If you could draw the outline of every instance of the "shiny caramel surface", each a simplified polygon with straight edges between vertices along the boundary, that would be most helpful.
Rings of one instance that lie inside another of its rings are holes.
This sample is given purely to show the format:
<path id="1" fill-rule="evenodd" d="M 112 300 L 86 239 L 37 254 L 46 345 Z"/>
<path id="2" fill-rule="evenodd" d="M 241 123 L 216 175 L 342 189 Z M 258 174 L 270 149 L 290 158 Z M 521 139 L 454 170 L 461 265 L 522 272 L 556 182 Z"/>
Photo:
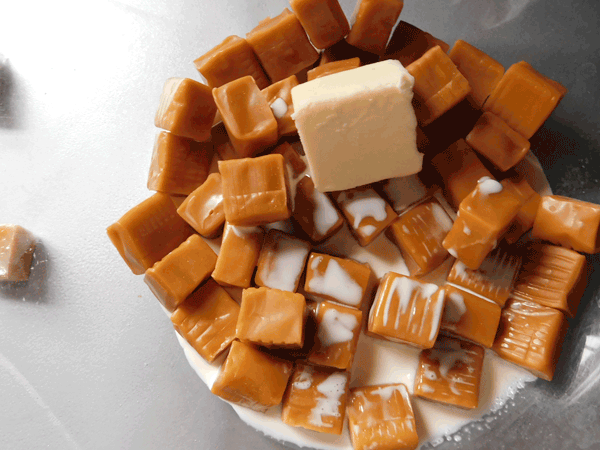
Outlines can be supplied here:
<path id="1" fill-rule="evenodd" d="M 360 66 L 360 61 L 359 57 L 355 57 L 348 59 L 344 60 L 334 61 L 320 65 L 308 71 L 307 74 L 308 81 L 325 76 L 351 69 L 355 68 Z"/>
<path id="2" fill-rule="evenodd" d="M 296 125 L 292 117 L 294 110 L 291 95 L 291 89 L 299 84 L 299 82 L 295 74 L 291 76 L 279 81 L 261 90 L 261 92 L 266 98 L 268 105 L 273 109 L 274 102 L 285 102 L 286 109 L 284 114 L 280 116 L 274 115 L 277 125 L 279 137 L 287 135 L 292 135 L 297 133 Z"/>
<path id="3" fill-rule="evenodd" d="M 359 0 L 356 9 L 354 22 L 346 39 L 349 44 L 360 49 L 379 55 L 383 53 L 393 28 L 403 8 L 404 4 L 403 0 Z"/>
<path id="4" fill-rule="evenodd" d="M 314 46 L 318 49 L 325 49 L 338 42 L 344 38 L 348 33 L 350 29 L 347 19 L 338 1 L 339 0 L 291 0 L 290 5 Z"/>
<path id="5" fill-rule="evenodd" d="M 0 281 L 18 282 L 25 281 L 29 278 L 32 260 L 36 245 L 36 238 L 28 231 L 24 228 L 18 225 L 8 224 L 0 224 Z"/>
<path id="6" fill-rule="evenodd" d="M 177 209 L 177 213 L 201 235 L 205 237 L 210 238 L 217 236 L 221 231 L 225 222 L 221 178 L 220 173 L 212 173 L 205 179 L 207 180 L 186 197 Z"/>

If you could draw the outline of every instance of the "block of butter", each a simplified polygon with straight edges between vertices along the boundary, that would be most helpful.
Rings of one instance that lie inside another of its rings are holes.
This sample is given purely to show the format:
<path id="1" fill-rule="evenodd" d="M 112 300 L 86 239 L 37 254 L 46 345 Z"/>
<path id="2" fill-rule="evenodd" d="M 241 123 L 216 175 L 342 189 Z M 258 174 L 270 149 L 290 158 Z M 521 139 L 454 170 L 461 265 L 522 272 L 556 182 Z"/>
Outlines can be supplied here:
<path id="1" fill-rule="evenodd" d="M 397 60 L 387 60 L 313 80 L 294 87 L 291 92 L 295 112 L 294 118 L 310 167 L 316 188 L 322 192 L 344 190 L 386 179 L 414 174 L 421 170 L 423 155 L 417 151 L 416 136 L 417 122 L 412 104 L 414 79 Z"/>

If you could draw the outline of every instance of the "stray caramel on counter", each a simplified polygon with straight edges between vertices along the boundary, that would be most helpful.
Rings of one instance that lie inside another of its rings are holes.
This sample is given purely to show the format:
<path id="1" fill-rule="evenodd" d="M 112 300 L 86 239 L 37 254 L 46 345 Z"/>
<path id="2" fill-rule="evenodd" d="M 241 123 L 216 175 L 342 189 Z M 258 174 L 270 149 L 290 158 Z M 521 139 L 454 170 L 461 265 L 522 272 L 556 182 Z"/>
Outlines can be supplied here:
<path id="1" fill-rule="evenodd" d="M 282 416 L 282 422 L 292 426 L 301 427 L 320 432 L 338 435 L 342 434 L 346 412 L 346 405 L 349 381 L 349 372 L 316 367 L 302 363 L 297 364 L 283 399 Z"/>
<path id="2" fill-rule="evenodd" d="M 178 306 L 171 316 L 171 320 L 178 333 L 208 362 L 214 361 L 222 352 L 226 350 L 234 339 L 240 307 L 229 295 L 226 291 L 215 282 L 209 279 Z"/>
<path id="3" fill-rule="evenodd" d="M 500 320 L 501 312 L 501 308 L 498 304 L 451 285 L 447 284 L 444 287 L 446 300 L 441 325 L 441 333 L 459 337 L 476 343 L 488 348 L 492 346 Z"/>
<path id="4" fill-rule="evenodd" d="M 222 178 L 224 208 L 226 220 L 232 225 L 245 227 L 259 225 L 288 219 L 291 214 L 291 202 L 288 176 L 283 156 L 279 154 L 273 154 L 260 157 L 226 161 L 219 161 L 219 168 Z"/>
<path id="5" fill-rule="evenodd" d="M 221 181 L 221 175 L 218 173 L 211 173 L 206 180 L 206 181 L 185 198 L 178 208 L 177 213 L 201 235 L 208 238 L 213 238 L 219 235 L 225 222 Z"/>
<path id="6" fill-rule="evenodd" d="M 354 450 L 413 450 L 417 448 L 419 441 L 416 429 L 415 417 L 407 388 L 402 384 L 386 384 L 388 385 L 368 386 L 351 389 L 349 398 L 347 411 L 350 434 Z"/>
<path id="7" fill-rule="evenodd" d="M 230 402 L 262 412 L 281 403 L 287 384 L 293 368 L 293 364 L 273 357 L 261 351 L 252 345 L 237 341 L 233 341 L 229 353 L 211 390 L 212 393 Z"/>
<path id="8" fill-rule="evenodd" d="M 552 195 L 542 197 L 533 226 L 533 237 L 539 239 L 546 240 L 552 243 L 584 253 L 594 254 L 600 252 L 600 205 L 565 197 Z"/>
<path id="9" fill-rule="evenodd" d="M 292 347 L 301 348 L 304 341 L 304 323 L 306 303 L 302 295 L 276 289 L 262 287 L 244 289 L 236 330 L 236 336 L 240 341 L 253 343 L 267 347 Z"/>
<path id="10" fill-rule="evenodd" d="M 444 305 L 444 290 L 433 284 L 423 282 L 417 279 L 392 272 L 388 272 L 384 277 L 381 282 L 369 314 L 368 331 L 372 336 L 411 345 L 418 348 L 429 348 L 433 347 L 439 332 Z"/>
<path id="11" fill-rule="evenodd" d="M 467 409 L 477 408 L 479 401 L 479 394 L 484 355 L 484 349 L 478 345 L 451 338 L 440 338 L 433 348 L 422 351 L 419 360 L 419 364 L 415 378 L 414 392 L 416 396 L 438 402 L 452 405 Z"/>
<path id="12" fill-rule="evenodd" d="M 222 285 L 246 288 L 250 287 L 255 268 L 256 268 L 264 237 L 264 231 L 256 227 L 235 227 L 226 222 L 225 224 L 221 246 L 217 259 L 215 268 L 212 274 L 212 278 Z"/>
<path id="13" fill-rule="evenodd" d="M 189 139 L 180 137 L 164 131 L 158 134 L 154 147 L 147 185 L 148 189 L 167 193 L 173 195 L 188 195 L 206 180 L 214 153 L 212 143 L 208 142 L 199 143 Z"/>
<path id="14" fill-rule="evenodd" d="M 210 139 L 210 133 L 217 109 L 209 87 L 189 78 L 171 78 L 166 81 L 161 95 L 160 102 L 155 118 L 155 125 L 176 135 L 199 141 L 205 141 Z"/>
<path id="15" fill-rule="evenodd" d="M 262 66 L 273 83 L 277 82 L 293 75 L 316 62 L 320 56 L 310 42 L 297 16 L 286 8 L 281 14 L 273 18 L 267 18 L 260 22 L 258 26 L 246 35 L 246 39 L 258 57 Z"/>
<path id="16" fill-rule="evenodd" d="M 416 143 L 416 119 L 412 105 L 412 95 L 413 78 L 398 61 L 389 60 L 322 77 L 300 85 L 292 89 L 296 125 L 306 154 L 316 188 L 322 192 L 344 190 L 386 179 L 414 174 L 421 170 L 423 157 L 418 151 Z"/>
<path id="17" fill-rule="evenodd" d="M 233 147 L 238 156 L 243 158 L 252 156 L 264 149 L 276 143 L 278 138 L 278 124 L 266 97 L 261 92 L 252 77 L 247 76 L 228 83 L 218 88 L 214 88 L 212 93 Z"/>
<path id="18" fill-rule="evenodd" d="M 366 264 L 362 264 L 350 259 L 339 258 L 323 254 L 312 252 L 307 265 L 306 279 L 304 289 L 309 296 L 331 301 L 356 308 L 360 310 L 367 296 L 372 272 Z"/>
<path id="19" fill-rule="evenodd" d="M 339 0 L 290 0 L 291 7 L 314 46 L 318 49 L 322 50 L 331 46 L 345 37 L 348 33 L 350 29 L 347 19 L 338 1 Z"/>
<path id="20" fill-rule="evenodd" d="M 361 246 L 366 246 L 375 240 L 398 216 L 389 204 L 372 188 L 367 186 L 348 190 L 340 192 L 333 192 L 332 196 L 345 218 L 351 232 L 356 238 Z"/>
<path id="21" fill-rule="evenodd" d="M 215 267 L 217 256 L 207 243 L 199 236 L 194 234 L 178 247 L 148 269 L 145 274 L 144 280 L 157 298 L 166 309 L 171 312 L 198 286 L 210 276 Z"/>
<path id="22" fill-rule="evenodd" d="M 3 224 L 0 227 L 0 282 L 18 282 L 25 281 L 29 279 L 32 260 L 36 245 L 36 238 L 28 231 L 19 225 Z"/>
<path id="23" fill-rule="evenodd" d="M 355 20 L 350 32 L 346 38 L 348 43 L 360 49 L 379 55 L 383 53 L 393 28 L 403 8 L 404 3 L 403 0 L 358 0 L 354 14 Z"/>
<path id="24" fill-rule="evenodd" d="M 134 274 L 142 274 L 169 253 L 176 248 L 193 233 L 193 229 L 178 215 L 174 204 L 168 194 L 157 193 L 130 210 L 115 223 L 107 228 L 107 233 L 110 239 Z"/>
<path id="25" fill-rule="evenodd" d="M 587 284 L 587 262 L 585 256 L 566 248 L 539 243 L 529 245 L 527 250 L 524 263 L 512 293 L 513 298 L 530 301 L 560 310 L 571 318 L 575 316 L 578 306 Z"/>
<path id="26" fill-rule="evenodd" d="M 255 279 L 255 285 L 266 287 L 292 292 L 296 291 L 308 257 L 311 247 L 309 243 L 278 230 L 272 229 L 268 233 L 263 244 L 258 261 L 258 267 Z"/>
<path id="27" fill-rule="evenodd" d="M 242 77 L 247 76 L 252 76 L 260 89 L 266 88 L 270 83 L 268 78 L 261 66 L 251 47 L 246 40 L 234 35 L 226 38 L 223 42 L 212 49 L 204 55 L 198 58 L 194 62 L 195 66 L 202 76 L 206 79 L 208 84 L 211 88 L 218 87 Z"/>
<path id="28" fill-rule="evenodd" d="M 527 301 L 511 299 L 503 310 L 497 335 L 492 349 L 501 357 L 527 369 L 537 377 L 550 381 L 552 381 L 567 325 L 564 314 L 558 310 Z"/>

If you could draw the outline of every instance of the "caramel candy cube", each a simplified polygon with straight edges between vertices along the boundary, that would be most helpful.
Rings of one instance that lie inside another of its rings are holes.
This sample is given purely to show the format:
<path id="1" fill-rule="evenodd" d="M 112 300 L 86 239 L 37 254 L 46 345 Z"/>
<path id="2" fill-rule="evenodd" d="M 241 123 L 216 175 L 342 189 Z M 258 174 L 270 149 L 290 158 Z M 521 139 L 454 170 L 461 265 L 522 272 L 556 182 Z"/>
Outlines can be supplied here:
<path id="1" fill-rule="evenodd" d="M 387 43 L 393 28 L 403 8 L 404 0 L 359 0 L 355 10 L 355 20 L 346 39 L 348 43 L 360 49 L 379 55 L 383 54 Z"/>
<path id="2" fill-rule="evenodd" d="M 462 138 L 449 146 L 446 150 L 432 158 L 432 164 L 443 180 L 445 197 L 453 207 L 458 208 L 461 202 L 474 190 L 477 185 L 478 180 L 484 177 L 492 177 L 492 174 L 488 171 L 468 144 Z"/>
<path id="3" fill-rule="evenodd" d="M 333 198 L 346 220 L 352 233 L 356 238 L 361 246 L 366 246 L 378 237 L 398 216 L 389 204 L 372 188 L 367 186 L 332 193 Z"/>
<path id="4" fill-rule="evenodd" d="M 233 341 L 228 355 L 215 382 L 210 391 L 227 401 L 262 412 L 281 403 L 288 381 L 293 369 L 293 364 L 273 357 L 261 351 L 252 345 L 238 341 Z"/>
<path id="5" fill-rule="evenodd" d="M 516 176 L 506 180 L 505 187 L 516 193 L 523 200 L 523 205 L 516 216 L 503 238 L 510 244 L 517 242 L 521 236 L 531 229 L 534 223 L 541 200 L 541 196 L 535 191 L 531 187 L 523 177 Z"/>
<path id="6" fill-rule="evenodd" d="M 196 68 L 205 79 L 211 88 L 218 87 L 245 76 L 252 76 L 260 89 L 266 88 L 270 83 L 268 78 L 261 66 L 251 47 L 245 39 L 234 35 L 228 37 L 221 43 L 202 56 L 198 58 L 194 61 Z"/>
<path id="7" fill-rule="evenodd" d="M 369 315 L 368 332 L 375 337 L 411 345 L 418 348 L 429 348 L 433 347 L 439 331 L 444 304 L 444 291 L 434 284 L 422 282 L 415 278 L 405 276 L 390 271 L 382 279 Z"/>
<path id="8" fill-rule="evenodd" d="M 291 378 L 286 392 L 283 399 L 282 420 L 285 424 L 330 434 L 341 435 L 345 419 L 349 380 L 349 373 L 345 371 L 340 371 L 316 367 L 301 363 L 298 363 Z"/>
<path id="9" fill-rule="evenodd" d="M 533 302 L 560 310 L 569 317 L 574 317 L 578 306 L 587 284 L 587 262 L 585 256 L 571 250 L 557 246 L 538 243 L 530 246 L 527 250 L 524 263 L 512 293 L 512 297 Z"/>
<path id="10" fill-rule="evenodd" d="M 236 328 L 236 337 L 241 341 L 254 343 L 267 347 L 302 347 L 304 338 L 304 315 L 306 304 L 304 297 L 300 294 L 262 287 L 260 288 L 248 288 L 243 291 L 240 311 Z"/>
<path id="11" fill-rule="evenodd" d="M 415 378 L 414 392 L 416 396 L 441 403 L 449 404 L 466 409 L 472 409 L 477 408 L 479 400 L 480 383 L 484 356 L 484 349 L 478 345 L 451 338 L 442 338 L 436 342 L 434 348 L 422 351 L 419 358 L 419 364 Z"/>
<path id="12" fill-rule="evenodd" d="M 171 316 L 171 320 L 178 333 L 208 362 L 214 361 L 221 353 L 227 349 L 235 337 L 235 330 L 240 307 L 229 295 L 226 291 L 215 282 L 209 279 L 180 304 Z"/>
<path id="13" fill-rule="evenodd" d="M 420 58 L 406 67 L 409 73 L 415 77 L 415 83 L 413 88 L 415 96 L 413 101 L 416 115 L 420 125 L 425 126 L 433 121 L 456 105 L 470 93 L 471 89 L 468 81 L 458 70 L 450 58 L 440 47 L 436 46 L 429 50 Z"/>
<path id="14" fill-rule="evenodd" d="M 429 33 L 425 32 L 417 27 L 404 21 L 400 21 L 393 33 L 387 46 L 383 59 L 396 59 L 402 63 L 405 67 L 422 57 L 426 52 L 436 46 L 440 46 L 443 52 L 447 53 L 450 47 L 446 42 L 436 38 Z"/>
<path id="15" fill-rule="evenodd" d="M 463 40 L 459 39 L 455 43 L 449 53 L 450 58 L 468 81 L 471 87 L 471 93 L 468 99 L 478 108 L 482 108 L 485 101 L 499 82 L 505 72 L 504 67 L 497 61 L 482 51 Z"/>
<path id="16" fill-rule="evenodd" d="M 600 252 L 600 205 L 565 197 L 552 195 L 553 196 L 542 196 L 533 226 L 533 237 L 581 252 L 592 254 Z"/>
<path id="17" fill-rule="evenodd" d="M 503 310 L 499 327 L 492 349 L 502 358 L 525 368 L 540 378 L 551 381 L 553 377 L 567 325 L 564 314 L 558 310 L 527 301 L 511 299 Z"/>
<path id="18" fill-rule="evenodd" d="M 260 253 L 257 272 L 255 278 L 256 285 L 266 287 L 292 292 L 296 291 L 308 257 L 311 248 L 310 244 L 302 240 L 275 229 L 271 229 L 267 234 Z"/>
<path id="19" fill-rule="evenodd" d="M 347 412 L 351 439 L 354 450 L 413 450 L 417 448 L 419 441 L 416 429 L 415 418 L 407 388 L 402 384 L 390 384 L 386 385 L 362 387 L 351 389 L 348 404 Z"/>
<path id="20" fill-rule="evenodd" d="M 31 266 L 33 255 L 36 245 L 36 239 L 31 233 L 19 225 L 5 224 L 0 225 L 0 282 L 17 282 L 29 280 Z"/>
<path id="21" fill-rule="evenodd" d="M 344 60 L 330 62 L 319 66 L 314 68 L 307 72 L 307 77 L 308 81 L 340 72 L 353 69 L 360 66 L 360 60 L 358 56 L 353 58 Z"/>
<path id="22" fill-rule="evenodd" d="M 475 150 L 492 162 L 496 167 L 502 171 L 506 171 L 513 167 L 521 161 L 529 151 L 530 145 L 529 141 L 514 130 L 500 118 L 489 112 L 484 112 L 475 125 L 474 129 L 466 136 L 466 142 Z"/>
<path id="23" fill-rule="evenodd" d="M 273 83 L 277 82 L 293 75 L 316 62 L 319 55 L 310 42 L 301 24 L 296 15 L 286 8 L 281 14 L 274 18 L 266 18 L 245 37 L 258 57 L 262 66 Z"/>
<path id="24" fill-rule="evenodd" d="M 155 118 L 155 126 L 171 132 L 175 135 L 199 141 L 209 140 L 213 122 L 217 109 L 209 87 L 189 78 L 171 78 L 166 81 L 161 95 L 160 102 Z"/>
<path id="25" fill-rule="evenodd" d="M 331 62 L 350 59 L 355 57 L 359 57 L 361 64 L 370 64 L 379 61 L 379 56 L 355 47 L 347 43 L 346 40 L 342 40 L 321 52 L 321 57 L 318 64 L 319 66 L 327 64 Z"/>
<path id="26" fill-rule="evenodd" d="M 396 212 L 400 213 L 427 197 L 429 193 L 429 189 L 422 182 L 417 174 L 390 179 L 385 181 L 382 188 L 385 197 Z"/>
<path id="27" fill-rule="evenodd" d="M 199 235 L 192 235 L 182 244 L 146 271 L 144 280 L 164 307 L 171 312 L 206 279 L 210 276 L 215 267 L 217 256 L 207 243 Z"/>
<path id="28" fill-rule="evenodd" d="M 529 140 L 550 115 L 567 92 L 566 88 L 559 83 L 537 72 L 528 62 L 522 61 L 511 66 L 497 84 L 484 105 L 484 110 L 492 112 L 503 120 L 512 128 Z"/>
<path id="29" fill-rule="evenodd" d="M 453 222 L 441 205 L 434 199 L 429 199 L 404 213 L 388 228 L 387 232 L 392 241 L 398 246 L 412 276 L 420 276 L 430 272 L 443 263 L 449 255 L 446 249 L 442 246 L 442 242 L 452 227 Z"/>
<path id="30" fill-rule="evenodd" d="M 288 142 L 283 142 L 274 149 L 272 153 L 281 154 L 284 158 L 288 167 L 292 170 L 292 176 L 294 179 L 298 178 L 301 174 L 305 172 L 307 167 L 306 164 L 295 149 Z"/>
<path id="31" fill-rule="evenodd" d="M 237 226 L 252 226 L 284 220 L 291 216 L 291 203 L 288 178 L 283 156 L 279 154 L 272 154 L 256 158 L 248 158 L 226 161 L 219 161 L 219 170 L 221 174 L 225 216 L 228 223 Z"/>
<path id="32" fill-rule="evenodd" d="M 148 189 L 170 194 L 188 195 L 201 184 L 205 181 L 208 175 L 213 153 L 212 143 L 201 143 L 163 131 L 158 134 L 154 147 L 147 185 Z"/>
<path id="33" fill-rule="evenodd" d="M 107 228 L 107 233 L 110 239 L 134 274 L 142 274 L 187 239 L 193 232 L 192 228 L 178 215 L 174 204 L 168 194 L 157 193 L 130 210 L 115 223 Z"/>
<path id="34" fill-rule="evenodd" d="M 177 213 L 201 235 L 208 238 L 217 237 L 224 224 L 225 219 L 221 181 L 221 174 L 214 173 L 209 175 L 205 182 L 196 189 L 189 195 L 185 199 L 177 209 Z"/>
<path id="35" fill-rule="evenodd" d="M 485 258 L 480 267 L 476 270 L 469 269 L 461 260 L 456 260 L 448 275 L 447 281 L 454 284 L 471 291 L 496 303 L 501 307 L 505 304 L 510 295 L 521 266 L 522 258 L 504 246 L 500 246 L 493 251 Z"/>
<path id="36" fill-rule="evenodd" d="M 507 230 L 523 204 L 521 198 L 509 189 L 505 189 L 505 180 L 501 183 L 487 177 L 480 179 L 475 190 L 460 203 L 459 214 L 452 228 L 444 240 L 442 245 L 455 257 L 464 263 L 466 267 L 474 270 L 478 269 L 488 254 L 496 247 L 499 240 Z"/>
<path id="37" fill-rule="evenodd" d="M 291 7 L 314 46 L 318 49 L 325 49 L 341 40 L 348 34 L 350 27 L 346 17 L 338 1 L 339 0 L 290 0 Z"/>
<path id="38" fill-rule="evenodd" d="M 237 154 L 241 157 L 249 157 L 276 143 L 278 138 L 277 130 L 278 126 L 274 115 L 265 97 L 261 92 L 252 77 L 247 76 L 228 83 L 218 88 L 214 88 L 212 92 L 215 101 L 232 144 Z"/>
<path id="39" fill-rule="evenodd" d="M 227 286 L 235 286 L 245 288 L 250 286 L 253 274 L 257 264 L 264 236 L 264 232 L 260 228 L 248 227 L 236 227 L 226 222 L 224 229 L 222 241 L 220 250 L 212 276 L 219 284 Z"/>
<path id="40" fill-rule="evenodd" d="M 476 343 L 488 348 L 492 346 L 499 324 L 501 313 L 501 308 L 498 304 L 480 297 L 451 285 L 446 284 L 444 287 L 445 293 L 445 305 L 441 323 L 440 333 L 456 336 Z"/>
<path id="41" fill-rule="evenodd" d="M 361 329 L 362 317 L 362 311 L 328 302 L 320 302 L 315 309 L 315 317 L 317 328 L 314 345 L 310 350 L 307 357 L 308 361 L 313 364 L 347 370 L 351 369 Z"/>
<path id="42" fill-rule="evenodd" d="M 299 84 L 297 77 L 293 75 L 273 84 L 261 91 L 266 98 L 268 104 L 272 111 L 277 123 L 279 137 L 287 135 L 292 135 L 297 133 L 297 129 L 294 121 L 292 118 L 294 111 L 291 94 L 291 89 Z"/>
<path id="43" fill-rule="evenodd" d="M 318 191 L 315 187 L 311 177 L 306 175 L 296 184 L 293 219 L 301 227 L 304 232 L 313 243 L 318 243 L 323 241 L 333 235 L 342 227 L 344 220 L 327 195 Z"/>
<path id="44" fill-rule="evenodd" d="M 350 259 L 339 258 L 323 254 L 312 252 L 307 265 L 307 273 L 304 288 L 306 293 L 317 298 L 327 300 L 360 309 L 366 297 L 372 272 L 366 264 L 362 264 Z"/>

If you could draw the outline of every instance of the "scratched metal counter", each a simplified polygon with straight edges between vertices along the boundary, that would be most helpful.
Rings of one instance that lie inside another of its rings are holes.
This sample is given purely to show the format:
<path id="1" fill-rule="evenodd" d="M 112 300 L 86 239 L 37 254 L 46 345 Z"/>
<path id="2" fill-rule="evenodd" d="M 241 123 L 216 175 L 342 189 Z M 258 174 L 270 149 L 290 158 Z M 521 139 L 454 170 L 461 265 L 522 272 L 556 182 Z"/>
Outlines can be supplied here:
<path id="1" fill-rule="evenodd" d="M 140 277 L 132 276 L 108 241 L 104 228 L 148 195 L 145 185 L 154 134 L 153 119 L 164 80 L 174 75 L 199 79 L 191 61 L 231 34 L 243 34 L 268 15 L 277 15 L 285 5 L 285 1 L 95 0 L 87 2 L 60 0 L 3 3 L 0 45 L 0 223 L 19 223 L 41 238 L 29 283 L 0 286 L 0 449 L 285 449 L 242 423 L 230 407 L 212 395 L 188 365 L 167 318 Z M 532 142 L 532 150 L 540 159 L 555 193 L 600 203 L 600 75 L 600 4 L 592 0 L 406 0 L 401 17 L 451 44 L 461 37 L 508 65 L 523 59 L 570 90 L 566 97 Z M 456 435 L 436 445 L 440 449 L 600 449 L 600 258 L 589 257 L 594 272 L 576 318 L 571 323 L 554 382 L 533 381 L 498 413 L 471 424 Z M 353 9 L 354 0 L 341 2 L 348 15 Z"/>

